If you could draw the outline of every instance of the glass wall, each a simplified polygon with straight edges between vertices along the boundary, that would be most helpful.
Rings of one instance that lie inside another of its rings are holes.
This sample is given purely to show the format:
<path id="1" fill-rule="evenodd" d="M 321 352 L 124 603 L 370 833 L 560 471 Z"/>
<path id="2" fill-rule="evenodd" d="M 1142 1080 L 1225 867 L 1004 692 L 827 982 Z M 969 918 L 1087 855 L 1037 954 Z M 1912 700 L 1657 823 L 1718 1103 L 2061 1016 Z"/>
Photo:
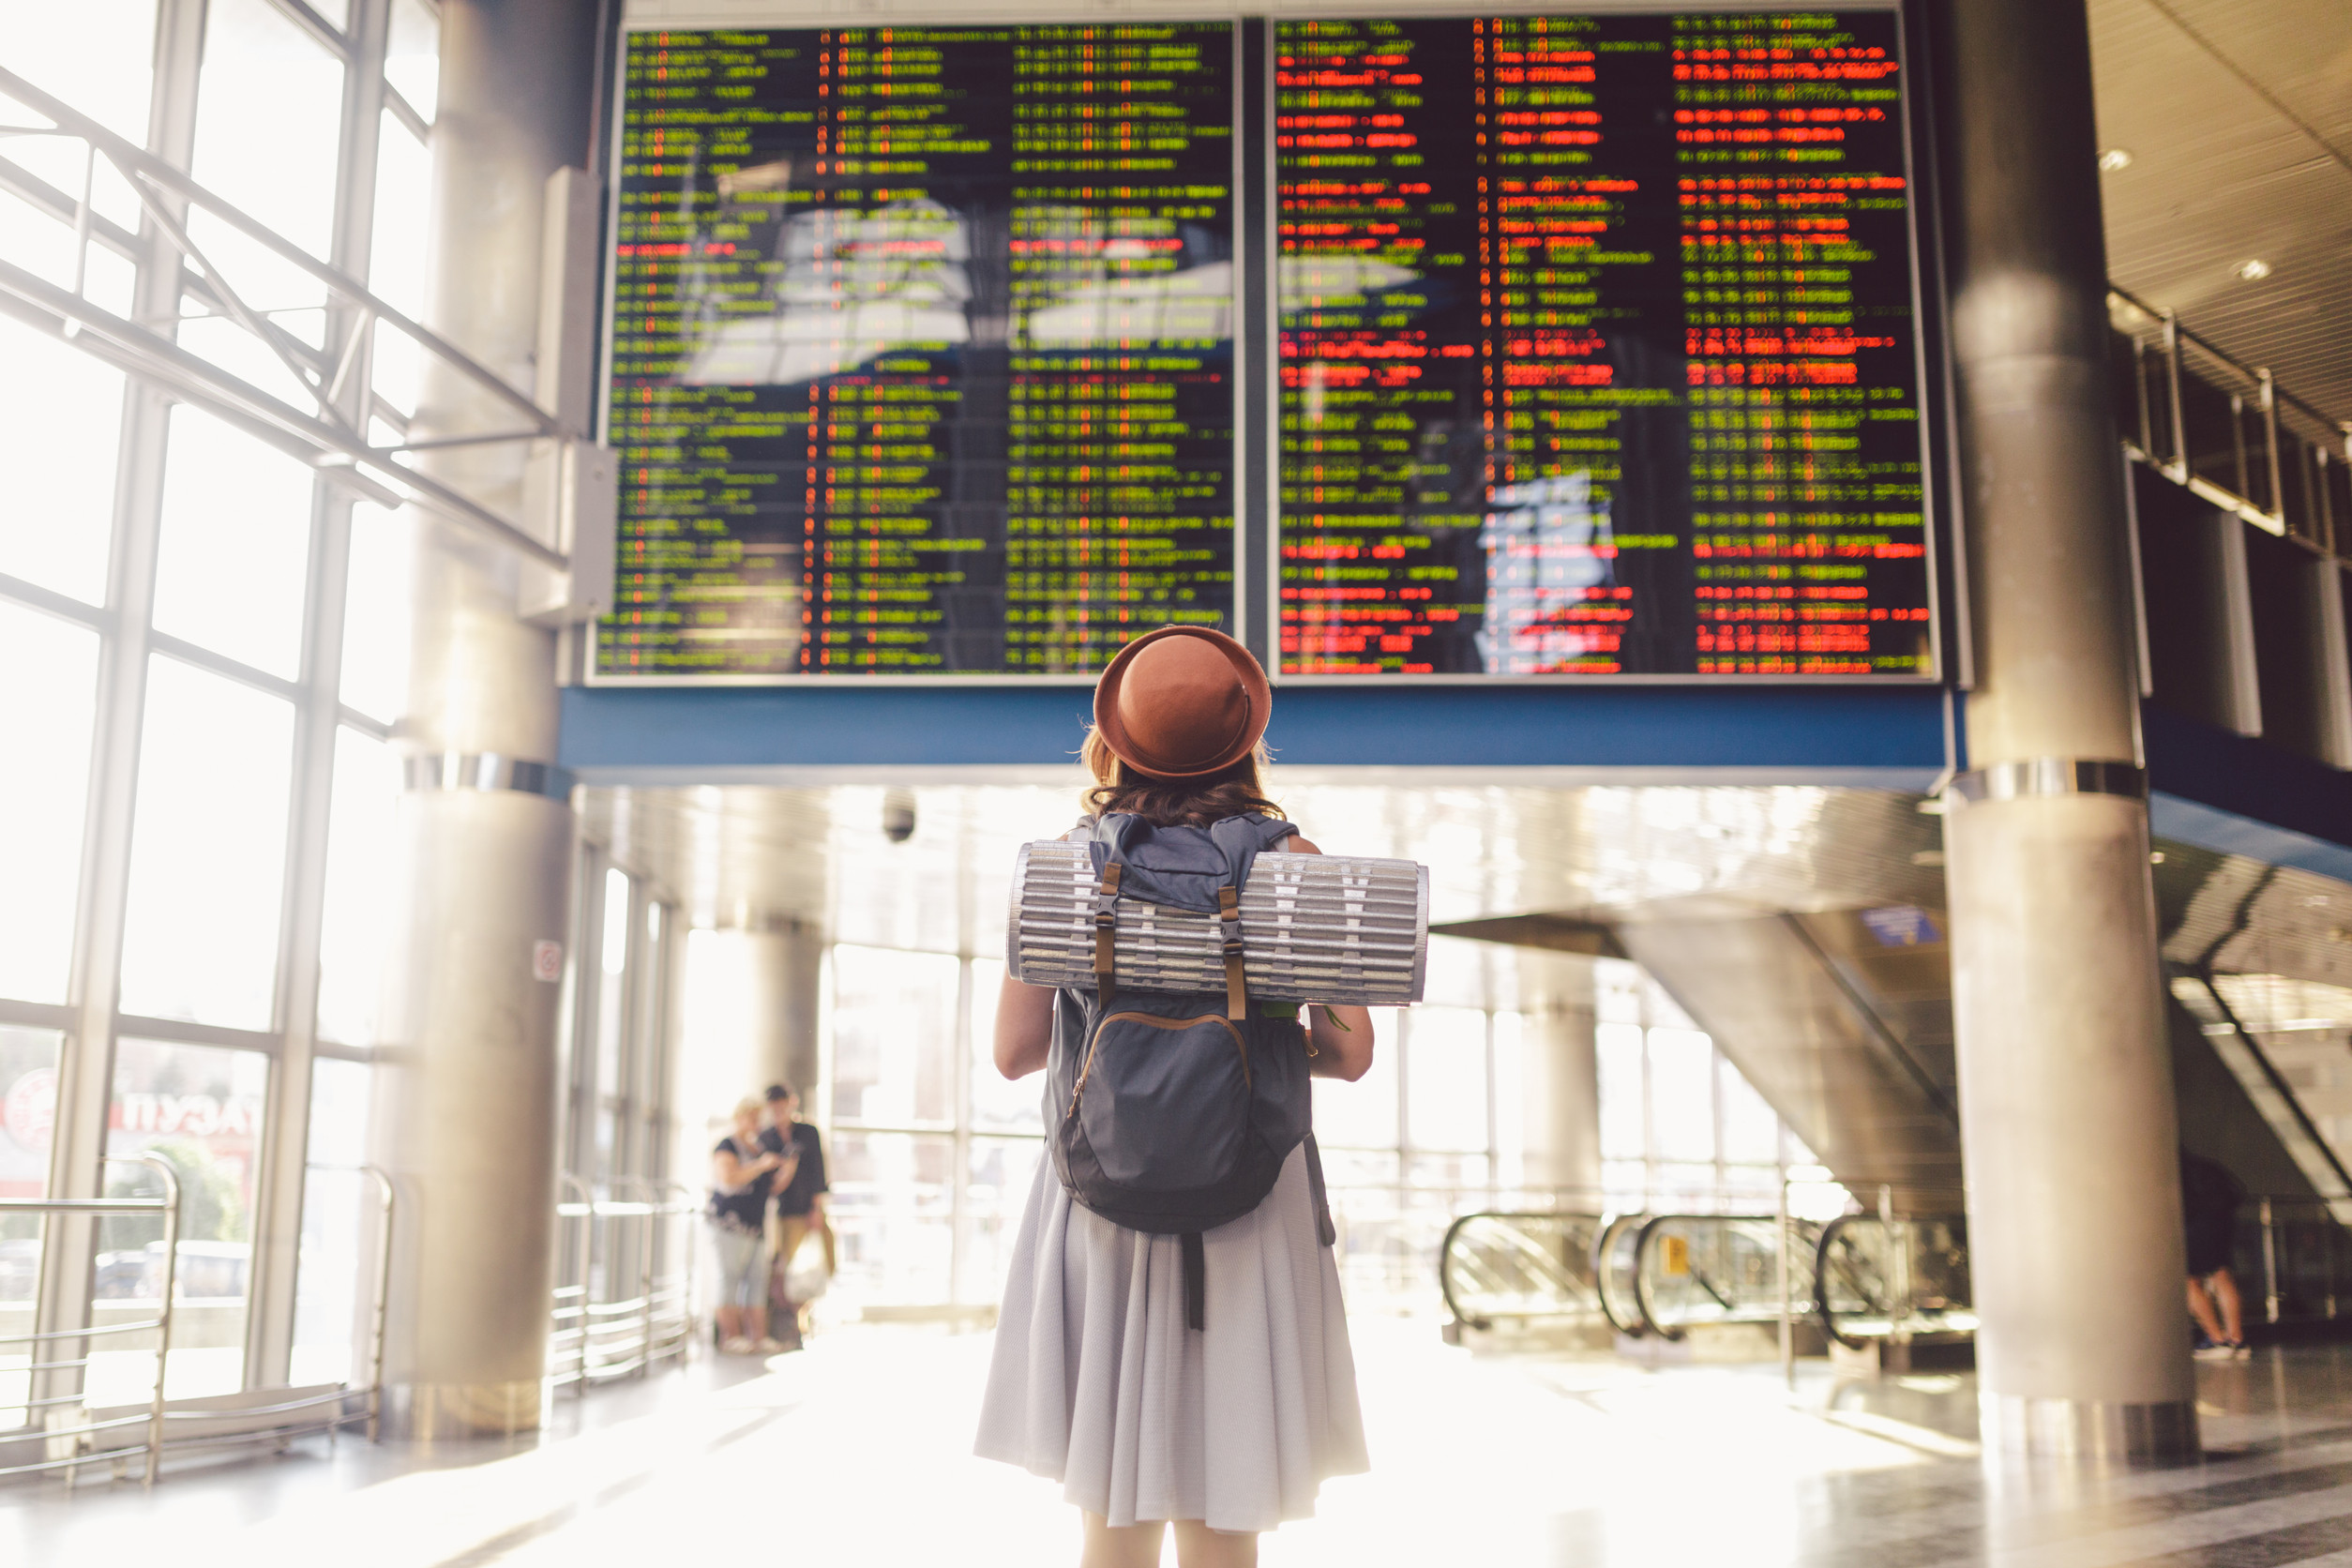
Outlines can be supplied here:
<path id="1" fill-rule="evenodd" d="M 164 1158 L 188 1192 L 171 1389 L 215 1394 L 347 1370 L 360 1195 L 271 1175 L 283 1162 L 360 1160 L 400 779 L 386 745 L 404 706 L 407 526 L 266 440 L 83 353 L 61 317 L 0 319 L 0 462 L 10 487 L 0 539 L 0 668 L 41 674 L 0 685 L 0 819 L 26 827 L 0 843 L 0 1194 L 87 1193 L 100 1153 Z M 419 312 L 438 31 L 431 6 L 233 0 L 79 0 L 72 6 L 0 5 L 0 59 L 37 88 L 177 167 L 320 262 Z M 415 368 L 351 337 L 355 316 L 320 283 L 211 211 L 190 213 L 185 260 L 111 165 L 60 120 L 0 95 L 16 178 L 0 200 L 0 256 L 113 315 L 133 316 L 225 373 L 305 410 L 327 405 L 397 441 Z M 159 1238 L 127 1221 L 99 1227 L 92 1259 L 53 1258 L 45 1291 L 33 1225 L 0 1220 L 0 1333 L 23 1332 L 35 1313 L 123 1315 L 160 1286 Z M 271 1279 L 252 1239 L 262 1228 L 306 1236 L 295 1275 Z M 65 1065 L 112 1091 L 71 1112 L 55 1102 Z M 0 1431 L 22 1418 L 24 1377 L 0 1359 Z M 89 1396 L 103 1401 L 128 1364 L 92 1367 Z M 149 1181 L 134 1165 L 110 1164 L 110 1188 Z M 95 1302 L 68 1283 L 86 1261 Z"/>
<path id="2" fill-rule="evenodd" d="M 116 1047 L 107 1153 L 163 1161 L 170 1166 L 181 1194 L 173 1343 L 169 1386 L 174 1396 L 216 1395 L 243 1387 L 247 1315 L 251 1293 L 256 1177 L 263 1141 L 269 1060 L 264 1052 L 125 1037 Z M 106 1225 L 113 1246 L 98 1254 L 95 1289 L 102 1315 L 119 1302 L 124 1311 L 150 1317 L 160 1297 L 165 1264 L 160 1220 L 123 1220 Z M 91 1399 L 94 1404 L 131 1403 L 150 1386 L 153 1361 L 145 1350 L 122 1350 L 93 1357 Z M 157 1189 L 158 1179 L 129 1165 L 110 1166 L 109 1193 L 142 1197 Z"/>
<path id="3" fill-rule="evenodd" d="M 831 1114 L 828 1176 L 834 1190 L 831 1208 L 839 1244 L 839 1289 L 860 1300 L 897 1304 L 958 1300 L 958 1143 L 968 1136 L 973 1116 L 964 1100 L 969 1075 L 957 1072 L 958 1058 L 968 1053 L 969 1009 L 963 1004 L 972 965 L 954 956 L 838 944 L 830 949 L 827 1091 Z"/>
<path id="4" fill-rule="evenodd" d="M 1004 965 L 996 959 L 837 943 L 829 950 L 824 1017 L 829 1145 L 842 1269 L 834 1288 L 844 1305 L 985 1304 L 996 1300 L 1044 1150 L 1040 1078 L 1006 1083 L 992 1063 L 993 1016 Z M 1351 1310 L 1423 1310 L 1435 1302 L 1437 1249 L 1453 1218 L 1478 1209 L 1552 1206 L 1561 1196 L 1523 1186 L 1527 1022 L 1515 1011 L 1437 1003 L 1374 1013 L 1379 1051 L 1362 1081 L 1314 1080 L 1315 1121 L 1340 1235 L 1340 1259 Z M 1653 1199 L 1714 1206 L 1754 1194 L 1769 1204 L 1784 1165 L 1811 1160 L 1760 1097 L 1636 965 L 1602 959 L 1594 974 L 1601 1045 L 1602 1142 L 1612 1206 L 1636 1209 Z M 1486 955 L 1449 945 L 1442 996 L 1461 998 L 1491 984 Z"/>
<path id="5" fill-rule="evenodd" d="M 1709 1209 L 1750 1198 L 1770 1210 L 1789 1166 L 1814 1166 L 1815 1159 L 1733 1065 L 1657 984 L 1633 963 L 1606 959 L 1594 961 L 1595 1002 L 1604 1184 L 1612 1208 L 1674 1207 Z"/>

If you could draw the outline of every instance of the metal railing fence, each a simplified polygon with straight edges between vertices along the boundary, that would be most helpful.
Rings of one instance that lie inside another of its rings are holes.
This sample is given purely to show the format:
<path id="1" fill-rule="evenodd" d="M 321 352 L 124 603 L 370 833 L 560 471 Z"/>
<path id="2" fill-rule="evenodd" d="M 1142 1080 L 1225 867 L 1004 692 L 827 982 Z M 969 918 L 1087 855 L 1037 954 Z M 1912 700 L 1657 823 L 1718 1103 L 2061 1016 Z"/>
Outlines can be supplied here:
<path id="1" fill-rule="evenodd" d="M 154 1198 L 0 1199 L 0 1214 L 40 1214 L 46 1254 L 52 1217 L 79 1216 L 92 1219 L 156 1215 L 163 1226 L 161 1287 L 156 1317 L 103 1325 L 91 1324 L 86 1304 L 81 1327 L 0 1336 L 0 1345 L 27 1345 L 25 1396 L 19 1406 L 30 1417 L 37 1410 L 45 1447 L 42 1460 L 0 1468 L 0 1477 L 69 1469 L 89 1462 L 96 1452 L 89 1444 L 101 1434 L 126 1434 L 143 1427 L 144 1440 L 115 1444 L 114 1452 L 144 1450 L 144 1485 L 152 1486 L 158 1475 L 163 1443 L 167 1370 L 174 1301 L 180 1223 L 180 1187 L 176 1170 L 159 1155 L 108 1156 L 100 1163 L 143 1166 L 159 1177 L 164 1193 Z M 145 1414 L 95 1419 L 79 1392 L 44 1395 L 38 1391 L 59 1373 L 86 1378 L 93 1354 L 90 1340 L 151 1332 L 156 1335 L 152 1394 Z"/>
<path id="2" fill-rule="evenodd" d="M 2182 324 L 2176 313 L 2148 305 L 2110 284 L 2111 360 L 2123 438 L 2130 452 L 2212 504 L 2270 532 L 2298 538 L 2327 555 L 2342 556 L 2352 542 L 2352 429 L 2281 387 L 2269 369 L 2245 366 Z"/>
<path id="3" fill-rule="evenodd" d="M 154 1316 L 112 1323 L 92 1322 L 94 1301 L 86 1304 L 82 1326 L 0 1336 L 0 1345 L 32 1345 L 23 1367 L 0 1365 L 0 1372 L 23 1375 L 27 1385 L 22 1401 L 0 1396 L 0 1408 L 24 1411 L 31 1440 L 42 1444 L 43 1458 L 0 1468 L 0 1478 L 61 1470 L 70 1479 L 82 1466 L 112 1462 L 119 1470 L 131 1456 L 143 1455 L 143 1483 L 152 1486 L 166 1453 L 271 1440 L 324 1430 L 332 1437 L 352 1421 L 364 1419 L 369 1441 L 380 1440 L 396 1190 L 387 1173 L 373 1166 L 309 1165 L 310 1170 L 366 1176 L 376 1192 L 378 1222 L 364 1363 L 369 1378 L 363 1390 L 345 1380 L 322 1391 L 271 1400 L 268 1390 L 174 1403 L 167 1394 L 173 1320 L 179 1301 L 177 1265 L 181 1247 L 178 1178 L 167 1159 L 152 1155 L 103 1157 L 106 1164 L 137 1165 L 157 1172 L 166 1191 L 151 1198 L 0 1200 L 0 1212 L 42 1215 L 44 1251 L 52 1217 L 124 1218 L 154 1215 L 162 1221 L 164 1235 L 156 1245 L 161 1266 Z M 143 1410 L 93 1408 L 87 1385 L 95 1356 L 104 1352 L 88 1342 L 154 1333 L 154 1375 Z M 43 1395 L 38 1391 L 62 1372 L 81 1386 L 73 1393 Z M 106 1434 L 135 1434 L 138 1440 L 114 1442 Z M 360 1411 L 350 1410 L 354 1394 L 366 1396 Z M 56 1349 L 79 1345 L 78 1353 L 58 1355 Z"/>
<path id="4" fill-rule="evenodd" d="M 2234 1267 L 2250 1312 L 2270 1326 L 2334 1321 L 2352 1302 L 2352 1234 L 2335 1216 L 2335 1203 L 2319 1197 L 2251 1197 L 2241 1208 Z"/>
<path id="5" fill-rule="evenodd" d="M 554 1385 L 583 1394 L 591 1383 L 644 1373 L 664 1358 L 685 1359 L 694 1340 L 697 1321 L 693 1296 L 699 1244 L 700 1196 L 679 1183 L 626 1176 L 615 1179 L 602 1198 L 583 1178 L 569 1172 L 558 1175 L 566 1198 L 557 1205 L 560 1283 L 552 1289 L 548 1375 Z"/>

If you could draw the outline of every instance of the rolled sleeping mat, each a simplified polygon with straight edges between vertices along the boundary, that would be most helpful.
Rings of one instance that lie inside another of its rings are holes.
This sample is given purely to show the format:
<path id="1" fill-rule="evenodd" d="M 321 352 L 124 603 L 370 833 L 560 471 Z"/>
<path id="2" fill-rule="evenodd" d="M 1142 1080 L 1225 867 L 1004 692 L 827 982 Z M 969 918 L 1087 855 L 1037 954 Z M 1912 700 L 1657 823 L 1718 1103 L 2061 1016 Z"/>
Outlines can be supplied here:
<path id="1" fill-rule="evenodd" d="M 1408 860 L 1269 852 L 1258 854 L 1239 901 L 1247 991 L 1259 1001 L 1402 1005 L 1421 1000 L 1425 977 L 1428 897 L 1427 867 Z M 1008 922 L 1007 960 L 1013 978 L 1041 987 L 1093 988 L 1095 881 L 1088 844 L 1048 839 L 1023 845 L 1018 854 Z M 1114 977 L 1118 988 L 1170 993 L 1221 993 L 1226 988 L 1221 933 L 1215 916 L 1124 898 L 1118 903 L 1113 942 Z"/>

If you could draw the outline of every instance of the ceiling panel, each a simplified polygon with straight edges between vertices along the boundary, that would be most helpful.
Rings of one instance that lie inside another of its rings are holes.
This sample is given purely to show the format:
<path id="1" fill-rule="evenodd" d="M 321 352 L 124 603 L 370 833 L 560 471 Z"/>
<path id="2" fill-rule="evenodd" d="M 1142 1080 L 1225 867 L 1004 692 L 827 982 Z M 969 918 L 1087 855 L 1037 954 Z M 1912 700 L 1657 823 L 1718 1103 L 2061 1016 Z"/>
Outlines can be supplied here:
<path id="1" fill-rule="evenodd" d="M 2246 365 L 2271 369 L 2283 385 L 2339 421 L 2352 418 L 2352 6 L 2330 0 L 2089 0 L 2101 146 L 2129 152 L 2129 166 L 2102 175 L 2110 277 L 2147 303 L 2176 310 L 2187 325 Z M 2236 269 L 2257 258 L 2273 269 L 2266 279 L 2244 280 Z"/>

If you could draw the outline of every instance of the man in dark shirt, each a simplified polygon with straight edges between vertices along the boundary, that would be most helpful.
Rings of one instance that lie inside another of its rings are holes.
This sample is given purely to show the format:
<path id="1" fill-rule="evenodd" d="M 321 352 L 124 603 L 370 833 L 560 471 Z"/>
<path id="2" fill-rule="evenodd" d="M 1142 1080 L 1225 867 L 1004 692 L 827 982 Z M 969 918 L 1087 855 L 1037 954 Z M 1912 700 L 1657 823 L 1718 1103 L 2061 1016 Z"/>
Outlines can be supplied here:
<path id="1" fill-rule="evenodd" d="M 2230 1267 L 2238 1210 L 2245 1199 L 2245 1187 L 2225 1167 L 2182 1149 L 2179 1154 L 2183 1216 L 2186 1234 L 2188 1304 L 2201 1341 L 2194 1353 L 2200 1359 L 2231 1359 L 2248 1355 L 2243 1339 L 2241 1297 Z"/>
<path id="2" fill-rule="evenodd" d="M 821 1138 L 816 1127 L 797 1120 L 800 1099 L 792 1086 L 778 1083 L 766 1090 L 769 1124 L 761 1134 L 761 1149 L 782 1156 L 785 1162 L 776 1173 L 775 1227 L 773 1232 L 772 1332 L 789 1348 L 798 1348 L 805 1326 L 807 1303 L 794 1303 L 789 1296 L 789 1271 L 792 1259 L 812 1229 L 821 1236 L 827 1276 L 836 1272 L 836 1240 L 826 1216 L 826 1196 L 829 1190 Z"/>

